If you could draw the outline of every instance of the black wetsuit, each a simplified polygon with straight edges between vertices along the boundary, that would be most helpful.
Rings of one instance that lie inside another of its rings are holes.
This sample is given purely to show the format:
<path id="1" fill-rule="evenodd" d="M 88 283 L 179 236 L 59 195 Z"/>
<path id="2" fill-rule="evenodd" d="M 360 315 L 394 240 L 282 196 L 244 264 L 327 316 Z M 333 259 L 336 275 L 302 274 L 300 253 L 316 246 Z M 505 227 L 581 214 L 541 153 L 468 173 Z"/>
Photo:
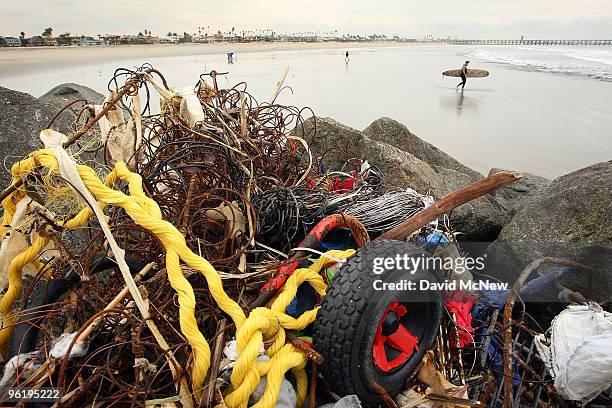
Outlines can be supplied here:
<path id="1" fill-rule="evenodd" d="M 461 76 L 462 82 L 457 85 L 457 87 L 462 86 L 462 90 L 464 88 L 466 83 L 467 77 L 467 71 L 468 69 L 466 64 L 465 63 L 462 67 L 461 72 Z"/>

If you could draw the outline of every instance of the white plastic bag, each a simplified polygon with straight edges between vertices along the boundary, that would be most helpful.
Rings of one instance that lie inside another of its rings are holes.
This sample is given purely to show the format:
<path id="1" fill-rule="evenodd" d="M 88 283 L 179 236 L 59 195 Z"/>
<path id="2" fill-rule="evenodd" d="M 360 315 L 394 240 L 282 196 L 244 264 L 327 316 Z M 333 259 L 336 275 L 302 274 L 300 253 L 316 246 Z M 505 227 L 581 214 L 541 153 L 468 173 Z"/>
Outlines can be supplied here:
<path id="1" fill-rule="evenodd" d="M 578 401 L 585 404 L 591 401 L 612 384 L 612 314 L 604 311 L 596 303 L 587 305 L 571 305 L 557 316 L 552 322 L 549 341 L 542 335 L 536 337 L 536 347 L 554 379 L 554 387 L 564 399 Z"/>

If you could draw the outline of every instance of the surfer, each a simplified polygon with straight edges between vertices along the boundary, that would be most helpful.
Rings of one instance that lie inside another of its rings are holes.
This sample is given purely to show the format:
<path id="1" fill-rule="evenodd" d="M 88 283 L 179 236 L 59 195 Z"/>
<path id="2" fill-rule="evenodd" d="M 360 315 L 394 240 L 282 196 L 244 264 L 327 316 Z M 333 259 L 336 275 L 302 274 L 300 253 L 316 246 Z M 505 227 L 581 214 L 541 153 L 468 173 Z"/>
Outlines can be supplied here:
<path id="1" fill-rule="evenodd" d="M 469 59 L 467 62 L 466 60 L 461 69 L 461 74 L 460 74 L 462 81 L 462 82 L 458 84 L 456 88 L 457 88 L 462 85 L 462 89 L 464 89 L 466 82 L 468 71 Z"/>

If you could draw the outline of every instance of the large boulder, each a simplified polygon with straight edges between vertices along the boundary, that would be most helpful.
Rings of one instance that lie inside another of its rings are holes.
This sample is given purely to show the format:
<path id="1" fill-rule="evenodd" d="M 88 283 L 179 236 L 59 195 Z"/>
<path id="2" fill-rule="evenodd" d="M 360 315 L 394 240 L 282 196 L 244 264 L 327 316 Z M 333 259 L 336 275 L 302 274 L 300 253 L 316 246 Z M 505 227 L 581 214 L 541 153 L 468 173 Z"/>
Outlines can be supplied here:
<path id="1" fill-rule="evenodd" d="M 441 150 L 413 134 L 402 124 L 392 119 L 383 117 L 372 122 L 363 132 L 368 138 L 390 144 L 410 154 L 429 165 L 438 176 L 440 188 L 437 192 L 437 199 L 484 177 L 482 174 L 464 165 Z M 452 212 L 451 221 L 456 229 L 464 234 L 462 239 L 470 241 L 494 241 L 503 226 L 509 222 L 510 218 L 508 211 L 503 208 L 493 195 L 489 194 L 458 207 Z"/>
<path id="2" fill-rule="evenodd" d="M 45 129 L 57 111 L 56 107 L 41 101 L 28 94 L 0 87 L 0 144 L 0 152 L 5 164 L 0 172 L 0 191 L 10 184 L 10 173 L 4 169 L 10 170 L 10 166 L 15 162 L 22 159 L 32 151 L 41 147 L 39 136 L 41 130 Z M 64 132 L 69 131 L 71 119 L 66 115 L 61 115 L 51 128 Z"/>
<path id="3" fill-rule="evenodd" d="M 318 158 L 322 158 L 324 165 L 331 170 L 340 170 L 343 166 L 348 158 L 352 157 L 351 154 L 355 154 L 365 138 L 362 132 L 338 122 L 332 118 L 322 117 L 311 117 L 304 122 L 302 126 L 297 128 L 294 132 L 297 136 L 304 138 L 308 141 L 313 152 Z"/>
<path id="4" fill-rule="evenodd" d="M 411 187 L 420 192 L 431 194 L 439 198 L 484 176 L 468 168 L 434 147 L 422 141 L 412 134 L 406 136 L 413 146 L 420 146 L 414 150 L 420 157 L 403 147 L 401 131 L 409 133 L 403 125 L 389 119 L 376 121 L 377 126 L 371 126 L 366 134 L 329 118 L 310 118 L 298 129 L 297 134 L 311 141 L 311 147 L 315 155 L 322 158 L 328 169 L 339 170 L 347 158 L 356 157 L 367 160 L 384 172 L 386 186 L 403 188 Z M 454 209 L 451 218 L 454 227 L 464 234 L 462 240 L 493 241 L 501 229 L 509 220 L 509 215 L 496 201 L 492 196 L 489 195 Z M 428 158 L 426 150 L 427 145 L 436 150 L 431 163 L 423 160 Z M 384 139 L 383 134 L 391 135 L 389 144 Z M 311 139 L 316 126 L 316 138 Z M 386 124 L 394 130 L 388 130 Z"/>
<path id="5" fill-rule="evenodd" d="M 469 175 L 476 180 L 483 177 L 481 174 L 466 166 L 435 146 L 421 139 L 415 135 L 404 125 L 392 119 L 383 117 L 376 120 L 362 131 L 368 137 L 394 146 L 402 150 L 410 153 L 416 157 L 432 166 L 452 170 Z"/>
<path id="6" fill-rule="evenodd" d="M 551 185 L 551 180 L 535 175 L 528 173 L 521 173 L 523 178 L 509 185 L 494 191 L 491 194 L 504 209 L 512 215 L 516 214 L 522 208 L 532 199 L 546 190 Z M 508 171 L 507 169 L 493 168 L 489 172 L 489 176 L 497 173 L 501 171 Z"/>
<path id="7" fill-rule="evenodd" d="M 612 287 L 612 208 L 612 160 L 581 169 L 555 179 L 547 190 L 529 200 L 503 229 L 496 242 L 489 250 L 491 261 L 495 262 L 508 280 L 512 280 L 528 263 L 542 256 L 552 256 L 565 258 L 588 265 L 594 269 L 595 298 L 610 300 L 610 291 Z M 575 275 L 565 281 L 573 289 L 588 292 L 585 275 Z"/>
<path id="8" fill-rule="evenodd" d="M 431 191 L 436 193 L 440 191 L 440 185 L 438 177 L 430 166 L 408 153 L 388 144 L 373 140 L 365 136 L 362 132 L 342 124 L 330 118 L 322 117 L 312 118 L 304 122 L 303 128 L 298 128 L 297 134 L 306 138 L 311 142 L 310 146 L 317 157 L 323 157 L 322 161 L 326 168 L 332 170 L 340 170 L 348 159 L 355 157 L 361 158 L 378 167 L 385 174 L 385 182 L 388 187 L 395 187 L 402 188 L 411 187 L 423 193 Z M 316 126 L 316 137 L 312 140 L 306 137 L 314 132 Z"/>
<path id="9" fill-rule="evenodd" d="M 490 193 L 460 206 L 453 210 L 450 217 L 451 223 L 454 228 L 461 233 L 458 238 L 463 241 L 468 241 L 491 242 L 496 239 L 503 226 L 507 224 L 510 220 L 510 216 Z M 479 179 L 468 174 L 451 169 L 434 166 L 433 167 L 440 180 L 440 191 L 436 198 L 439 198 L 467 185 L 471 184 Z"/>
<path id="10" fill-rule="evenodd" d="M 359 156 L 380 169 L 384 175 L 385 185 L 388 187 L 404 189 L 410 187 L 423 194 L 439 195 L 441 188 L 441 182 L 435 171 L 426 163 L 420 160 L 409 153 L 403 151 L 391 145 L 364 137 L 361 144 L 358 147 Z"/>
<path id="11" fill-rule="evenodd" d="M 68 103 L 77 100 L 85 100 L 90 103 L 100 104 L 104 100 L 104 96 L 91 88 L 73 83 L 64 83 L 53 88 L 38 99 L 44 102 L 55 106 L 59 109 L 66 105 Z"/>

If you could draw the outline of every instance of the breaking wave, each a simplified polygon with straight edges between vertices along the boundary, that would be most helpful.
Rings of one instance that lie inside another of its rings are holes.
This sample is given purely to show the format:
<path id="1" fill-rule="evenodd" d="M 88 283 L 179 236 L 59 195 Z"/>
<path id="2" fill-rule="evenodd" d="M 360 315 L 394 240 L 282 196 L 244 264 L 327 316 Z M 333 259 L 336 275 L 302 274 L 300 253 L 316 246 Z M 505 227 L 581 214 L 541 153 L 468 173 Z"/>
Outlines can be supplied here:
<path id="1" fill-rule="evenodd" d="M 499 47 L 479 47 L 470 52 L 469 57 L 500 63 L 507 64 L 527 69 L 549 72 L 588 76 L 599 79 L 612 80 L 612 49 L 590 48 L 582 48 L 521 46 L 515 47 L 507 46 Z"/>

